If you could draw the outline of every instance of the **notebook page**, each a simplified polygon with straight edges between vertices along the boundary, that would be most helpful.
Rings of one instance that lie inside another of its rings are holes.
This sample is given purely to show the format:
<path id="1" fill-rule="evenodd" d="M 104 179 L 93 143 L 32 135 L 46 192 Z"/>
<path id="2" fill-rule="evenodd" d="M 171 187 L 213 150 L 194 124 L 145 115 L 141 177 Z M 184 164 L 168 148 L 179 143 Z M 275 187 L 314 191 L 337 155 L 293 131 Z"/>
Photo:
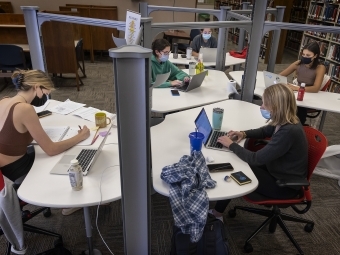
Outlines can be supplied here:
<path id="1" fill-rule="evenodd" d="M 48 127 L 43 127 L 44 130 L 50 139 L 54 142 L 56 142 L 61 141 L 69 129 L 69 127 L 67 126 L 62 126 L 56 127 L 52 126 Z M 35 140 L 31 143 L 37 144 L 37 142 Z"/>

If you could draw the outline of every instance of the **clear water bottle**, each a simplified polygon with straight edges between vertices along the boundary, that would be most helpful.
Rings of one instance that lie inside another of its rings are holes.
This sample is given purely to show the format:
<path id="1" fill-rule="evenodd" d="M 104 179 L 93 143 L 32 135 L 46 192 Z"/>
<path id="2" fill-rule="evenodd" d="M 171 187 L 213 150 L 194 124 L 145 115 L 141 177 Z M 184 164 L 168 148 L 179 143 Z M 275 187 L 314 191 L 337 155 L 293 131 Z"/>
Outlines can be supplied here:
<path id="1" fill-rule="evenodd" d="M 76 191 L 78 191 L 82 189 L 83 187 L 83 175 L 82 168 L 79 164 L 78 160 L 77 159 L 73 159 L 72 161 L 71 159 L 71 166 L 69 169 L 69 177 L 72 189 Z"/>
<path id="2" fill-rule="evenodd" d="M 179 44 L 175 43 L 173 45 L 173 58 L 176 59 L 178 58 L 178 45 Z"/>

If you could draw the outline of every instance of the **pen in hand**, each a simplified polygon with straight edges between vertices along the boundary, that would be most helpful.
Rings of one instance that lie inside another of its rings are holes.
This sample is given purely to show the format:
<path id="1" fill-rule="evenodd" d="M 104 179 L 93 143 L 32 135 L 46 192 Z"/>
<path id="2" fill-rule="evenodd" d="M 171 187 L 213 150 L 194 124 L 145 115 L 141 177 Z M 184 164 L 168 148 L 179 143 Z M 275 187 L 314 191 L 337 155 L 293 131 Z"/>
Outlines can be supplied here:
<path id="1" fill-rule="evenodd" d="M 79 130 L 82 130 L 81 126 L 79 125 L 78 124 Z"/>

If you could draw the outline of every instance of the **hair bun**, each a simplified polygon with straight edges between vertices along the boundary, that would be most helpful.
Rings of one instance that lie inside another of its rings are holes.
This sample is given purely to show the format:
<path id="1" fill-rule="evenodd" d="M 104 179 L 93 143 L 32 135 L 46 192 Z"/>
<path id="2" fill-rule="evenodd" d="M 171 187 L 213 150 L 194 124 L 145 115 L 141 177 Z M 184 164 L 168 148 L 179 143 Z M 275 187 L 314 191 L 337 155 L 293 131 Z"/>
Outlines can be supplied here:
<path id="1" fill-rule="evenodd" d="M 16 88 L 17 89 L 21 89 L 19 88 L 23 85 L 22 84 L 24 78 L 24 74 L 20 73 L 18 73 L 14 78 L 13 76 L 12 81 Z"/>

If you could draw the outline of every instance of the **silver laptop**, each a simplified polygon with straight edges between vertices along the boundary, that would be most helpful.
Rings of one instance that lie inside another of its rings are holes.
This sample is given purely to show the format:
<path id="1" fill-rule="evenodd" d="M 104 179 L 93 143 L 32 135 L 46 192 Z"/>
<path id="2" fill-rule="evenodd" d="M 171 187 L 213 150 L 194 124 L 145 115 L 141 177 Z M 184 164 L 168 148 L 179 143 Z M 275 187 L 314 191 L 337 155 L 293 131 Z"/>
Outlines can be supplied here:
<path id="1" fill-rule="evenodd" d="M 214 62 L 216 63 L 217 52 L 217 48 L 201 48 L 199 53 L 202 53 L 203 55 L 203 63 L 206 62 Z"/>
<path id="2" fill-rule="evenodd" d="M 206 75 L 207 71 L 205 71 L 198 74 L 194 75 L 191 79 L 188 84 L 185 84 L 179 87 L 176 88 L 179 90 L 185 92 L 187 92 L 197 88 L 201 86 Z"/>
<path id="3" fill-rule="evenodd" d="M 286 84 L 287 84 L 287 77 L 283 76 L 273 73 L 265 71 L 263 71 L 265 86 L 267 88 L 275 84 L 281 83 Z"/>
<path id="4" fill-rule="evenodd" d="M 84 146 L 76 146 L 65 152 L 65 153 L 62 157 L 51 170 L 50 173 L 53 174 L 67 175 L 71 164 L 70 165 L 71 160 L 76 159 L 74 158 L 78 159 L 79 163 L 82 167 L 84 177 L 86 175 L 87 175 L 90 170 L 101 152 L 107 138 L 110 132 L 112 125 L 110 125 L 109 130 L 108 128 L 107 132 L 98 149 L 84 149 Z"/>
<path id="5" fill-rule="evenodd" d="M 199 132 L 204 134 L 204 138 L 203 143 L 206 148 L 211 149 L 226 151 L 231 151 L 226 147 L 225 147 L 220 143 L 217 142 L 218 137 L 226 135 L 227 133 L 226 131 L 214 130 L 213 129 L 207 116 L 206 112 L 204 108 L 203 107 L 196 119 L 195 122 L 196 127 L 198 131 Z"/>

